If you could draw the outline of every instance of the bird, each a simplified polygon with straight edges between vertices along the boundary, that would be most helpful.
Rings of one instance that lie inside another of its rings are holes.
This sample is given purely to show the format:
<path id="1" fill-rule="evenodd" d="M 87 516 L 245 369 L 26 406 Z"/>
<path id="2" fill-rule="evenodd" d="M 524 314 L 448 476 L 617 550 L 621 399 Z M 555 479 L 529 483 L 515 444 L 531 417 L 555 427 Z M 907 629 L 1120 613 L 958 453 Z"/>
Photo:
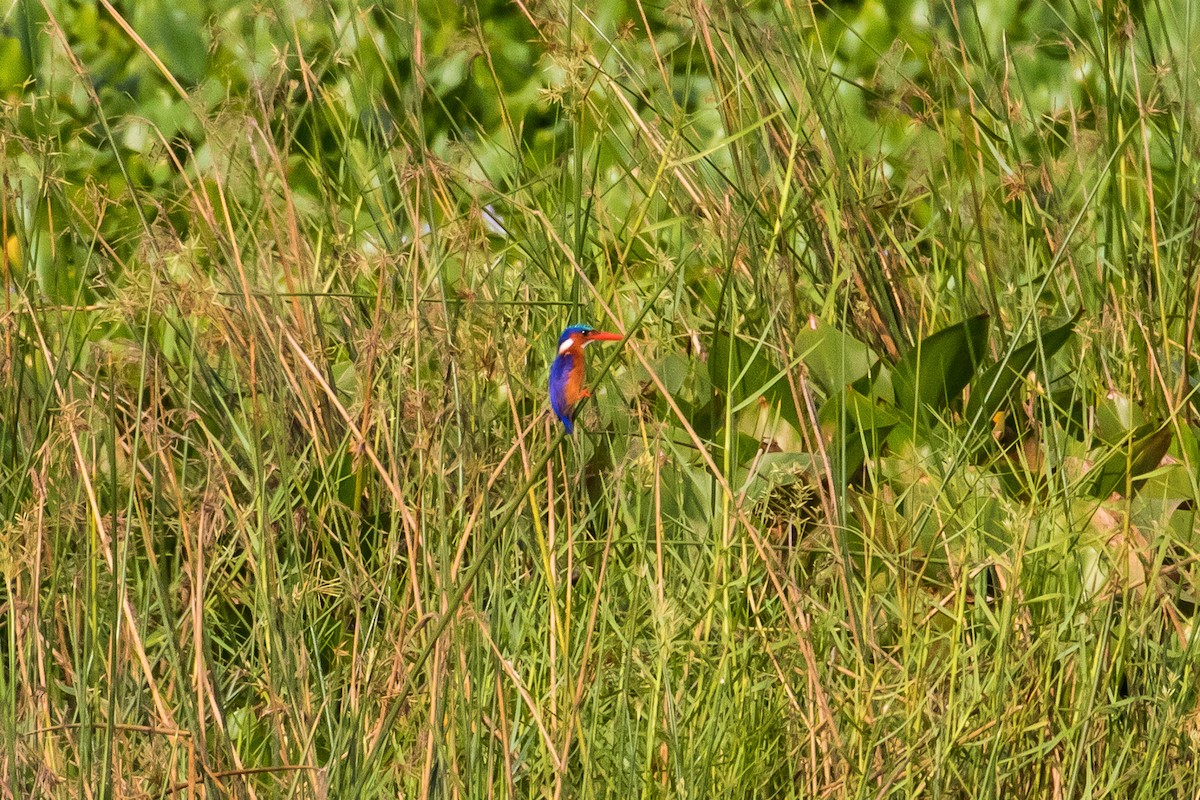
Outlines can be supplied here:
<path id="1" fill-rule="evenodd" d="M 549 391 L 552 408 L 568 434 L 574 433 L 574 420 L 578 404 L 583 398 L 592 396 L 583 384 L 584 374 L 584 348 L 594 341 L 622 341 L 623 335 L 596 330 L 585 324 L 576 324 L 567 327 L 559 337 L 557 355 L 551 367 L 549 381 Z"/>

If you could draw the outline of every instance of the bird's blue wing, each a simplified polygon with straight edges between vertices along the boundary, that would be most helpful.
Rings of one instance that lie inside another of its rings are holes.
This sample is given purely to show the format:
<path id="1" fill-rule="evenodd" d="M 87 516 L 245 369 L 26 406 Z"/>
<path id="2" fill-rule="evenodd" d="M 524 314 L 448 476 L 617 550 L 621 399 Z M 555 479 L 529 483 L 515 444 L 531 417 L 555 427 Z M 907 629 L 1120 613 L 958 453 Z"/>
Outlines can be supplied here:
<path id="1" fill-rule="evenodd" d="M 566 396 L 566 390 L 567 384 L 573 364 L 573 356 L 569 354 L 564 354 L 557 357 L 553 363 L 550 371 L 549 390 L 551 404 L 555 414 L 562 423 L 568 434 L 573 434 L 573 409 Z"/>

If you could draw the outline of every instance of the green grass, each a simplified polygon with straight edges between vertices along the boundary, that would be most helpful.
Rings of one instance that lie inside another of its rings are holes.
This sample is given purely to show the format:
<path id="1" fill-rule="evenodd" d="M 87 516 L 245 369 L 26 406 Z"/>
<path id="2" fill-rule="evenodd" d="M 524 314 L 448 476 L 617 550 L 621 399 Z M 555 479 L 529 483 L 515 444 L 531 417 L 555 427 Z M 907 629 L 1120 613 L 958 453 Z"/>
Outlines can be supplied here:
<path id="1" fill-rule="evenodd" d="M 5 247 L 0 323 L 0 797 L 772 797 L 1164 797 L 1200 792 L 1197 612 L 1197 240 L 1196 17 L 1189 4 L 1033 3 L 806 5 L 478 4 L 454 11 L 341 4 L 73 7 L 19 2 L 0 21 L 0 225 Z M 576 320 L 628 334 L 627 343 L 589 349 L 591 401 L 575 438 L 561 436 L 543 390 L 559 329 Z"/>

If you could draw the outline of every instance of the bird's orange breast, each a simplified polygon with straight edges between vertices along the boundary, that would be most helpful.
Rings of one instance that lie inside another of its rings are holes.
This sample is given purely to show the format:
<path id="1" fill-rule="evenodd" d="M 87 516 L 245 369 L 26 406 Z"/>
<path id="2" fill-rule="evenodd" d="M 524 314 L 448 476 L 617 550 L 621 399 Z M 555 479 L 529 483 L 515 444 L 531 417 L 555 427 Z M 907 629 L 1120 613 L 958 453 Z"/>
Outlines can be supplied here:
<path id="1" fill-rule="evenodd" d="M 583 396 L 584 388 L 584 364 L 581 352 L 573 359 L 573 363 L 564 386 L 564 397 L 569 407 L 573 408 Z"/>

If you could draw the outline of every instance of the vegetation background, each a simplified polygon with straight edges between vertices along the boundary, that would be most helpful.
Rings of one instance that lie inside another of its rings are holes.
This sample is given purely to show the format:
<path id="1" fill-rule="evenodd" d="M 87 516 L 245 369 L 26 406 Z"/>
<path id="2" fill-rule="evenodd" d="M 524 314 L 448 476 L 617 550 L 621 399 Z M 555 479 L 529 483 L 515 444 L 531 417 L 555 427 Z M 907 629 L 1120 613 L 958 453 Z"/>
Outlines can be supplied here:
<path id="1" fill-rule="evenodd" d="M 419 2 L 172 0 L 9 0 L 0 19 L 0 753 L 0 798 L 223 797 L 1195 797 L 1199 792 L 1197 379 L 1200 10 L 1188 0 L 907 0 L 647 3 L 640 0 Z M 625 345 L 590 349 L 595 400 L 570 440 L 549 417 L 544 386 L 558 330 L 576 320 L 628 334 Z"/>

